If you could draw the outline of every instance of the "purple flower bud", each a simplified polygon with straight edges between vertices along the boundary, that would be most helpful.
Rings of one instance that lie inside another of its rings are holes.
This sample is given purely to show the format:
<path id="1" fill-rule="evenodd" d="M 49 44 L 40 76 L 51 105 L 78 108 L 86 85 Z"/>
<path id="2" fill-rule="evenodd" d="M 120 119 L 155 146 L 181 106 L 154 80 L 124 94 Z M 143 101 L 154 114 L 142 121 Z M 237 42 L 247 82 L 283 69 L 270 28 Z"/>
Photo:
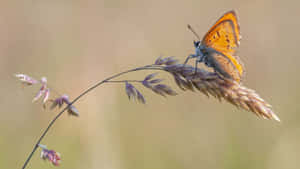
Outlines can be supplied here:
<path id="1" fill-rule="evenodd" d="M 60 154 L 57 152 L 53 150 L 48 150 L 46 146 L 44 145 L 40 145 L 39 143 L 39 147 L 43 148 L 42 149 L 41 153 L 41 157 L 43 160 L 47 160 L 53 164 L 53 165 L 58 166 L 60 164 L 61 160 Z"/>
<path id="2" fill-rule="evenodd" d="M 125 90 L 127 94 L 129 99 L 135 98 L 136 94 L 135 89 L 133 85 L 127 82 L 125 84 Z"/>
<path id="3" fill-rule="evenodd" d="M 146 76 L 144 80 L 145 81 L 151 80 L 151 79 L 155 77 L 158 73 L 153 73 L 151 74 Z"/>
<path id="4" fill-rule="evenodd" d="M 79 116 L 79 112 L 76 108 L 76 107 L 72 105 L 70 106 L 69 106 L 68 110 L 67 110 L 69 115 L 78 116 Z"/>
<path id="5" fill-rule="evenodd" d="M 137 90 L 136 89 L 137 95 L 137 100 L 141 103 L 145 104 L 146 102 L 146 101 L 143 95 Z"/>
<path id="6" fill-rule="evenodd" d="M 157 58 L 154 64 L 157 65 L 162 65 L 163 64 L 163 60 L 161 55 L 160 57 Z"/>
<path id="7" fill-rule="evenodd" d="M 162 81 L 164 80 L 162 79 L 155 79 L 148 82 L 152 84 L 163 82 Z"/>
<path id="8" fill-rule="evenodd" d="M 60 108 L 61 108 L 63 104 L 69 105 L 70 105 L 68 108 L 67 110 L 69 114 L 70 115 L 79 116 L 79 112 L 74 105 L 71 105 L 70 106 L 71 102 L 70 103 L 69 99 L 68 95 L 65 94 L 60 97 L 55 99 L 56 100 L 50 100 L 52 101 L 52 105 L 51 105 L 50 109 L 53 109 L 58 106 Z"/>

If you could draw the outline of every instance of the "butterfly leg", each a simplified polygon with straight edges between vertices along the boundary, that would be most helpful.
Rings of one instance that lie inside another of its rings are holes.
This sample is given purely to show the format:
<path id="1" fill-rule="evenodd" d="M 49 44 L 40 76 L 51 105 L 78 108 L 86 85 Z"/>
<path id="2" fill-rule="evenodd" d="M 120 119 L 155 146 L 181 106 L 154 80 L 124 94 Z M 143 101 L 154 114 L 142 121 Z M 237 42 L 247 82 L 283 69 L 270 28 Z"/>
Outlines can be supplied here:
<path id="1" fill-rule="evenodd" d="M 195 68 L 194 75 L 198 74 L 197 73 L 198 65 L 199 62 L 203 62 L 204 60 L 204 55 L 202 54 L 198 56 L 197 57 L 197 58 L 195 62 Z"/>
<path id="2" fill-rule="evenodd" d="M 199 57 L 197 55 L 193 54 L 192 54 L 188 56 L 184 63 L 184 67 L 186 65 L 189 59 Z"/>

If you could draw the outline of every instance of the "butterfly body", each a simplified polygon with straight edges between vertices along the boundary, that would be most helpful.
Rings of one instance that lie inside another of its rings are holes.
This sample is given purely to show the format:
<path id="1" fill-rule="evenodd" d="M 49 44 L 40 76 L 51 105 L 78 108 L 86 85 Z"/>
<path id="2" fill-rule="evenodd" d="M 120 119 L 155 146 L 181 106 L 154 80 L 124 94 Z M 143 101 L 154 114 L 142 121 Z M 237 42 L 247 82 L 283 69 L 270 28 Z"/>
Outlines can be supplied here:
<path id="1" fill-rule="evenodd" d="M 202 40 L 203 41 L 194 41 L 195 50 L 195 54 L 190 55 L 187 59 L 185 63 L 191 58 L 197 58 L 196 63 L 196 67 L 198 62 L 204 62 L 206 66 L 211 67 L 220 75 L 223 77 L 234 80 L 237 82 L 240 82 L 244 72 L 244 68 L 238 56 L 235 56 L 236 50 L 239 46 L 240 35 L 239 34 L 239 27 L 236 15 L 234 11 L 229 11 L 222 16 L 215 24 L 206 34 Z"/>

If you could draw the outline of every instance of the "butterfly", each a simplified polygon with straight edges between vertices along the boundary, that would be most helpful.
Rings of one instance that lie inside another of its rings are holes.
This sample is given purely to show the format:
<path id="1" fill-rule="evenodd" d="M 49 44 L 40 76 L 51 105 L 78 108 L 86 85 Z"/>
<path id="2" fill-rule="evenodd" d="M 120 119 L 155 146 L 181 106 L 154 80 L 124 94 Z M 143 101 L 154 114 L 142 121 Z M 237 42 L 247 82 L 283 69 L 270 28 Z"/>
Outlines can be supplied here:
<path id="1" fill-rule="evenodd" d="M 186 64 L 190 58 L 197 58 L 195 64 L 195 70 L 197 70 L 197 64 L 200 62 L 204 62 L 206 66 L 211 67 L 220 75 L 225 78 L 233 80 L 240 83 L 242 77 L 244 72 L 244 67 L 241 61 L 238 56 L 235 56 L 237 48 L 239 47 L 240 42 L 240 30 L 236 14 L 234 11 L 229 11 L 222 16 L 210 29 L 205 35 L 201 41 L 194 41 L 195 53 L 188 56 L 184 64 Z M 188 28 L 195 34 L 198 39 L 201 39 L 199 37 L 189 24 Z"/>

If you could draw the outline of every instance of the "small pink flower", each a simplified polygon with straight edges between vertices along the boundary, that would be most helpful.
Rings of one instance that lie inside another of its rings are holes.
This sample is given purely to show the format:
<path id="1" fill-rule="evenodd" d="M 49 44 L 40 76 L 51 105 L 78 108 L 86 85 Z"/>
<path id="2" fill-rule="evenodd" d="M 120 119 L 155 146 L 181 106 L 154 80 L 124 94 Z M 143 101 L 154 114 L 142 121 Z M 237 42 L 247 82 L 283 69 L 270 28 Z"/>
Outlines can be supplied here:
<path id="1" fill-rule="evenodd" d="M 45 92 L 45 90 L 42 86 L 36 95 L 33 99 L 32 102 L 34 102 L 38 100 Z"/>
<path id="2" fill-rule="evenodd" d="M 43 101 L 44 105 L 49 98 L 50 94 L 50 90 L 51 89 L 47 88 L 44 93 L 44 97 Z"/>
<path id="3" fill-rule="evenodd" d="M 43 160 L 47 160 L 51 162 L 53 165 L 58 166 L 60 164 L 61 160 L 60 154 L 57 152 L 53 150 L 48 150 L 46 146 L 44 145 L 39 144 L 39 147 L 43 148 L 42 149 L 41 153 L 41 157 Z"/>
<path id="4" fill-rule="evenodd" d="M 18 74 L 14 75 L 18 78 L 19 78 L 19 79 L 22 83 L 22 84 L 30 86 L 28 85 L 32 85 L 40 82 L 38 82 L 38 81 L 31 77 L 27 75 L 23 74 Z"/>
<path id="5" fill-rule="evenodd" d="M 40 97 L 44 95 L 43 103 L 45 104 L 49 97 L 50 93 L 50 89 L 48 88 L 47 87 L 47 81 L 46 77 L 42 77 L 40 82 L 41 82 L 42 85 L 35 97 L 34 96 L 33 102 L 37 101 Z"/>
<path id="6" fill-rule="evenodd" d="M 69 99 L 68 95 L 65 94 L 60 97 L 54 100 L 52 100 L 53 104 L 52 103 L 51 109 L 53 109 L 58 106 L 60 108 L 61 108 L 63 104 L 71 105 L 67 108 L 69 109 L 67 110 L 69 114 L 70 115 L 79 116 L 79 112 L 75 107 L 75 106 L 69 104 L 72 103 L 69 100 Z"/>

